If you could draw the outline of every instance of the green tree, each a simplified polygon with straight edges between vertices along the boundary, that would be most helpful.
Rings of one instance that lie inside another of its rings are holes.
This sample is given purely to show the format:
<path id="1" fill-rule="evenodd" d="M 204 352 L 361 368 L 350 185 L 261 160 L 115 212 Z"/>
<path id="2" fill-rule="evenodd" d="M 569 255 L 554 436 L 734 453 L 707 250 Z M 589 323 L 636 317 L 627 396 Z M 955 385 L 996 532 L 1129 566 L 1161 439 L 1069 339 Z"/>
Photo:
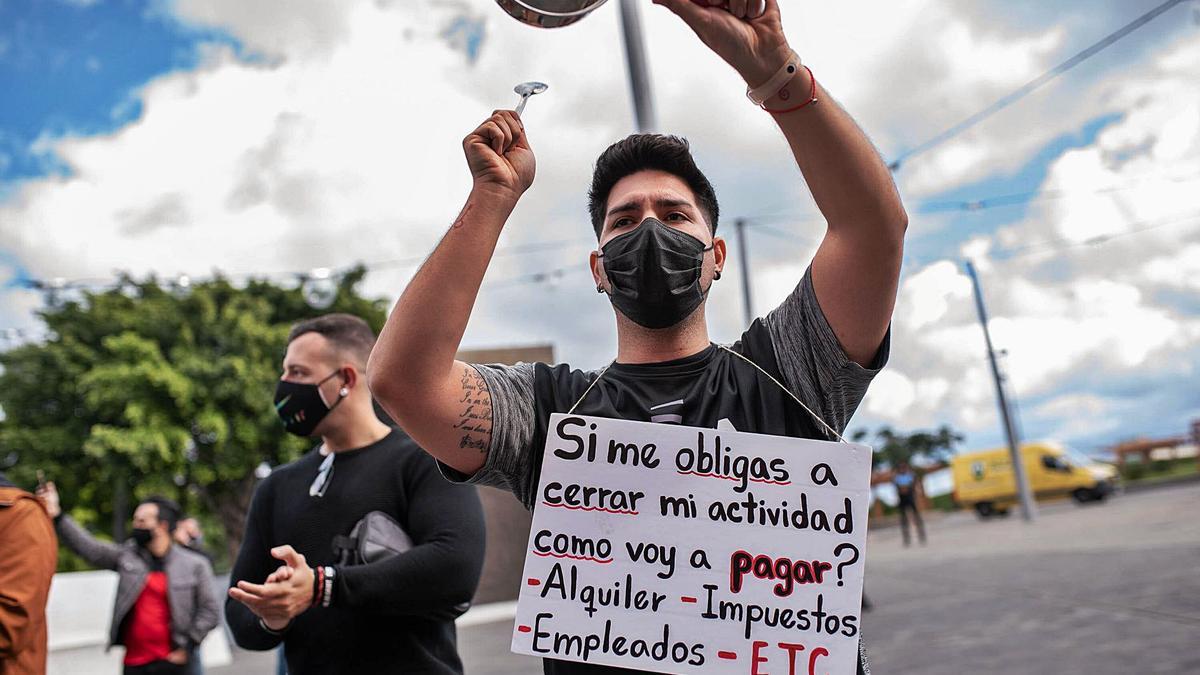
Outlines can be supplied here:
<path id="1" fill-rule="evenodd" d="M 366 272 L 359 267 L 341 278 L 333 305 L 324 311 L 311 308 L 299 290 L 256 279 L 240 287 L 221 277 L 180 291 L 163 289 L 153 277 L 139 282 L 124 276 L 113 290 L 83 293 L 82 299 L 40 312 L 50 334 L 44 342 L 27 344 L 0 354 L 0 403 L 5 415 L 0 427 L 0 455 L 17 451 L 21 461 L 8 472 L 13 481 L 32 486 L 38 468 L 57 483 L 66 509 L 93 528 L 110 522 L 114 538 L 122 538 L 133 501 L 158 492 L 172 497 L 207 524 L 218 524 L 229 556 L 234 556 L 243 536 L 245 517 L 256 482 L 255 469 L 264 461 L 273 466 L 295 459 L 310 443 L 285 434 L 270 403 L 291 323 L 327 312 L 345 312 L 361 316 L 378 331 L 385 318 L 384 301 L 363 298 L 354 290 Z"/>
<path id="2" fill-rule="evenodd" d="M 886 462 L 889 466 L 894 467 L 902 463 L 910 463 L 915 455 L 935 461 L 948 461 L 955 451 L 955 447 L 964 440 L 963 435 L 955 431 L 946 424 L 933 431 L 918 431 L 907 434 L 897 432 L 886 425 L 875 432 L 873 450 L 878 461 Z M 852 434 L 852 441 L 863 442 L 870 437 L 871 433 L 863 428 Z"/>

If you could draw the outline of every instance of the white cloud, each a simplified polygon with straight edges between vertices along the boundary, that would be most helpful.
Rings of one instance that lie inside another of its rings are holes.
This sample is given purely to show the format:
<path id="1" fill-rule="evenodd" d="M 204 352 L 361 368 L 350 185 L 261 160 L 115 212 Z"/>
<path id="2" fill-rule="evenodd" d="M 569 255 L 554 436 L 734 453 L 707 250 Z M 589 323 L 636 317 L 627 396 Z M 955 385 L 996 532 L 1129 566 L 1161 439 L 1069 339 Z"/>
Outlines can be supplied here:
<path id="1" fill-rule="evenodd" d="M 1147 281 L 1184 290 L 1195 290 L 1200 291 L 1200 243 L 1193 243 L 1182 248 L 1175 254 L 1168 254 L 1154 258 L 1144 263 L 1141 268 L 1140 273 Z"/>
<path id="2" fill-rule="evenodd" d="M 1049 421 L 1053 429 L 1051 435 L 1058 438 L 1068 438 L 1120 430 L 1121 420 L 1119 403 L 1107 398 L 1085 393 L 1058 396 L 1036 407 L 1032 412 L 1033 417 Z"/>
<path id="3" fill-rule="evenodd" d="M 971 283 L 968 277 L 960 272 L 954 263 L 947 261 L 938 261 L 927 266 L 915 273 L 908 276 L 900 296 L 902 303 L 898 304 L 895 316 L 897 322 L 901 324 L 906 331 L 917 331 L 942 319 L 949 310 L 951 301 L 960 301 L 972 296 Z"/>
<path id="4" fill-rule="evenodd" d="M 1078 416 L 1094 419 L 1104 415 L 1112 410 L 1112 402 L 1107 399 L 1090 394 L 1069 394 L 1056 397 L 1040 405 L 1032 411 L 1034 415 L 1052 418 L 1057 418 L 1067 416 Z"/>
<path id="5" fill-rule="evenodd" d="M 351 18 L 369 3 L 364 0 L 343 0 L 339 2 L 327 2 L 323 0 L 289 0 L 285 2 L 244 2 L 237 0 L 175 0 L 170 8 L 182 20 L 207 25 L 224 30 L 234 35 L 251 50 L 277 58 L 323 58 L 346 41 L 352 33 Z"/>
<path id="6" fill-rule="evenodd" d="M 872 384 L 870 397 L 865 402 L 865 409 L 873 414 L 896 421 L 902 421 L 916 400 L 916 387 L 912 380 L 896 369 L 887 369 L 880 373 Z"/>

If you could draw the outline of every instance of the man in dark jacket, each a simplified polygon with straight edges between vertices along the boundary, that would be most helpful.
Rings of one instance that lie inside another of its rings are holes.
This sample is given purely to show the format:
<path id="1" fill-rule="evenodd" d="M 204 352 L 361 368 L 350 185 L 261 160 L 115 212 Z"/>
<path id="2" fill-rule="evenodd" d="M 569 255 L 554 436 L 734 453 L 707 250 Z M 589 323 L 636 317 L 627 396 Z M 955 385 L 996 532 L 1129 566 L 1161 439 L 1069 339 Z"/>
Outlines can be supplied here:
<path id="1" fill-rule="evenodd" d="M 57 562 L 57 542 L 51 521 L 44 507 L 28 492 L 19 488 L 0 473 L 0 675 L 43 675 L 46 670 L 47 648 L 47 628 L 45 610 L 50 586 Z"/>
<path id="2" fill-rule="evenodd" d="M 54 484 L 50 483 L 38 492 L 55 522 L 59 536 L 65 544 L 91 564 L 118 572 L 118 584 L 108 644 L 125 646 L 124 671 L 126 675 L 180 675 L 186 671 L 189 655 L 219 622 L 219 609 L 213 590 L 212 567 L 204 557 L 173 543 L 172 533 L 179 518 L 179 508 L 172 502 L 160 497 L 153 497 L 140 503 L 134 512 L 132 539 L 120 545 L 98 540 L 62 511 Z"/>
<path id="3" fill-rule="evenodd" d="M 432 458 L 400 431 L 379 421 L 363 373 L 375 336 L 363 319 L 336 313 L 301 322 L 292 328 L 274 401 L 287 430 L 301 436 L 320 436 L 321 444 L 296 461 L 277 469 L 258 486 L 249 511 L 243 542 L 230 577 L 231 586 L 225 608 L 227 621 L 239 647 L 265 651 L 284 643 L 289 673 L 296 675 L 335 673 L 461 674 L 453 617 L 456 609 L 473 597 L 483 564 L 484 526 L 481 506 L 474 488 L 444 482 Z M 333 540 L 350 534 L 356 523 L 372 511 L 385 513 L 407 533 L 413 546 L 402 554 L 363 564 L 343 564 L 334 553 Z"/>

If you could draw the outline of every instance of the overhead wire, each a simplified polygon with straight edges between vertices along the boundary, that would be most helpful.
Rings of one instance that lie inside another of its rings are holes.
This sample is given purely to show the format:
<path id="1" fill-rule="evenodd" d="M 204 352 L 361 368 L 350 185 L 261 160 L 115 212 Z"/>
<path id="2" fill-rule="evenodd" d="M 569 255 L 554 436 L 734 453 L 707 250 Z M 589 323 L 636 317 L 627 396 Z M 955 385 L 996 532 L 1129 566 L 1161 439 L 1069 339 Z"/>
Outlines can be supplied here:
<path id="1" fill-rule="evenodd" d="M 893 171 L 897 171 L 908 161 L 948 141 L 1009 106 L 1127 36 L 1177 5 L 1181 4 L 1186 0 L 1167 0 L 1141 15 L 1105 37 L 997 100 L 986 107 L 901 153 L 888 166 Z"/>
<path id="2" fill-rule="evenodd" d="M 1049 249 L 1061 250 L 1088 247 L 1106 244 L 1113 240 L 1120 239 L 1166 227 L 1194 221 L 1200 224 L 1200 210 L 1185 214 L 1177 214 L 1160 219 L 1130 223 L 1134 229 L 1114 233 L 1097 235 L 1081 241 L 1064 237 L 1055 238 L 1000 250 L 1001 257 L 997 260 L 1005 261 L 1028 257 Z"/>

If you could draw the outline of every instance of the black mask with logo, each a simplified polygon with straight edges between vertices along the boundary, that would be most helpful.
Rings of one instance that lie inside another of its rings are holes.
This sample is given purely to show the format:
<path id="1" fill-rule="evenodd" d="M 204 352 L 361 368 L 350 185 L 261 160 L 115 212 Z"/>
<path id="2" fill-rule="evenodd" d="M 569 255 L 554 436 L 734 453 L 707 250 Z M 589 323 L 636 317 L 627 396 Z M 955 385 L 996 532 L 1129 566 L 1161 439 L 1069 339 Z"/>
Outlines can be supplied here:
<path id="1" fill-rule="evenodd" d="M 702 302 L 708 290 L 701 288 L 701 275 L 705 253 L 713 248 L 692 236 L 649 217 L 632 231 L 615 237 L 602 247 L 600 257 L 611 286 L 608 292 L 612 304 L 629 319 L 646 328 L 659 329 L 674 326 L 691 314 Z"/>
<path id="2" fill-rule="evenodd" d="M 334 376 L 338 375 L 340 371 L 335 371 L 318 383 L 302 383 L 280 380 L 277 384 L 274 400 L 276 410 L 287 431 L 298 436 L 305 437 L 312 436 L 317 426 L 347 395 L 346 389 L 342 388 L 333 406 L 328 406 L 321 397 L 319 386 Z"/>

